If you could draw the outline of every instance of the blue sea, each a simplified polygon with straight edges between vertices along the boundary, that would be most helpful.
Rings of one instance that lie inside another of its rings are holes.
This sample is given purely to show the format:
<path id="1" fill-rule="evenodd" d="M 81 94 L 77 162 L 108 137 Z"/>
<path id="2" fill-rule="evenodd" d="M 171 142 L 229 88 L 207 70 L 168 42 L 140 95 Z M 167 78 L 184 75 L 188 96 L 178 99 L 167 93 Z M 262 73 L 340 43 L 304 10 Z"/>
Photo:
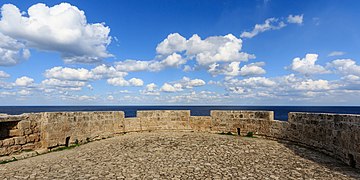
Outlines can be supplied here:
<path id="1" fill-rule="evenodd" d="M 136 117 L 136 110 L 191 110 L 191 116 L 210 116 L 210 110 L 265 110 L 274 111 L 274 115 L 276 120 L 281 120 L 286 121 L 288 118 L 288 112 L 317 112 L 326 113 L 349 114 L 360 114 L 360 106 L 0 106 L 0 113 L 4 113 L 14 115 L 25 113 L 38 112 L 53 112 L 76 111 L 124 111 L 126 117 Z"/>

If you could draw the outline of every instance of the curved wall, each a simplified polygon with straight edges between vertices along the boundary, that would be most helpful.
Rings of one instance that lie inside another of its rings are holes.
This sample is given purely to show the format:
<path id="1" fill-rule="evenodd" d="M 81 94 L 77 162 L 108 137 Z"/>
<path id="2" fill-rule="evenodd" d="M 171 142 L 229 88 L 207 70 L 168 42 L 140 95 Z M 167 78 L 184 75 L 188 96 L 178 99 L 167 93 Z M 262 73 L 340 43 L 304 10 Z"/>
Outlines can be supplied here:
<path id="1" fill-rule="evenodd" d="M 274 113 L 271 111 L 221 111 L 217 110 L 211 111 L 211 116 L 190 116 L 190 111 L 184 110 L 157 110 L 155 111 L 138 111 L 136 118 L 124 118 L 124 112 L 61 112 L 25 114 L 18 116 L 0 116 L 0 127 L 2 132 L 8 132 L 0 137 L 0 156 L 7 155 L 25 150 L 44 148 L 50 149 L 58 146 L 62 146 L 77 143 L 84 143 L 90 141 L 109 137 L 128 132 L 152 131 L 163 130 L 188 131 L 195 131 L 217 133 L 223 133 L 231 132 L 235 134 L 245 135 L 249 132 L 253 132 L 255 135 L 262 136 L 267 138 L 287 140 L 321 151 L 341 160 L 351 166 L 360 168 L 360 115 L 344 115 L 309 113 L 289 113 L 289 121 L 280 121 L 274 120 Z"/>

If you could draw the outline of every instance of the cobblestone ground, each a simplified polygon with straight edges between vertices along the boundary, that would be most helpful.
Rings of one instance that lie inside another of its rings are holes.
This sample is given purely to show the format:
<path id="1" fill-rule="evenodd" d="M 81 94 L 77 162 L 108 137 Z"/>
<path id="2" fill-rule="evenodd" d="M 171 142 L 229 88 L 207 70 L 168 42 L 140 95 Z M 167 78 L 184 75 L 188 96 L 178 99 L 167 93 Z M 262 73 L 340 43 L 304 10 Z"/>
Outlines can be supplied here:
<path id="1" fill-rule="evenodd" d="M 296 146 L 258 138 L 249 138 L 214 134 L 174 132 L 159 132 L 155 133 L 132 133 L 83 145 L 70 150 L 55 152 L 5 164 L 0 165 L 0 179 L 21 179 L 25 178 L 36 179 L 161 179 L 360 179 L 360 173 L 323 154 Z"/>

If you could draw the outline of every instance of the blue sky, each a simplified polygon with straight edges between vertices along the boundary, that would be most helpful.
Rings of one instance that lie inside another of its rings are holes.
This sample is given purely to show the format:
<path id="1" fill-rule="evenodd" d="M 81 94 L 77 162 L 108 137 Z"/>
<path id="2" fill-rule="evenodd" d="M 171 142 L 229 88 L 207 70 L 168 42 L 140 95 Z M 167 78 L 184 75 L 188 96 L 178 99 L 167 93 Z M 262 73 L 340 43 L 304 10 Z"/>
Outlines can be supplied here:
<path id="1" fill-rule="evenodd" d="M 359 105 L 360 75 L 360 23 L 359 1 L 278 1 L 274 0 L 228 1 L 118 1 L 28 1 L 16 0 L 14 1 L 2 1 L 0 28 L 0 105 L 203 105 Z"/>

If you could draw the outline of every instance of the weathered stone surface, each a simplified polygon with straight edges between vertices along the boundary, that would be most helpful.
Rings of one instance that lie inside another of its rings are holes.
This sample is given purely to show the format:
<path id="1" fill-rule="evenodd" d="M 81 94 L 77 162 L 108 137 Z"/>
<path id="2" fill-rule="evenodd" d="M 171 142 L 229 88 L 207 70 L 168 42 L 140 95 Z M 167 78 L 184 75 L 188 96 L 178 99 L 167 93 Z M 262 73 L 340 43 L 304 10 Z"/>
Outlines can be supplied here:
<path id="1" fill-rule="evenodd" d="M 33 142 L 41 140 L 39 139 L 39 135 L 37 134 L 31 134 L 27 136 L 26 139 L 27 142 Z"/>
<path id="2" fill-rule="evenodd" d="M 359 172 L 324 154 L 291 144 L 284 143 L 256 138 L 248 138 L 205 133 L 163 132 L 157 132 L 145 133 L 129 133 L 125 135 L 86 144 L 70 150 L 50 153 L 1 165 L 0 172 L 0 179 L 9 179 L 23 177 L 37 179 L 334 179 L 338 180 L 347 179 L 360 179 Z"/>
<path id="3" fill-rule="evenodd" d="M 12 138 L 14 139 L 14 144 L 17 145 L 22 145 L 26 143 L 26 137 L 24 136 L 19 136 L 21 137 L 16 137 Z"/>
<path id="4" fill-rule="evenodd" d="M 211 111 L 211 116 L 190 116 L 190 111 L 177 111 L 167 110 L 165 111 L 139 111 L 136 118 L 124 118 L 124 112 L 65 112 L 43 113 L 33 113 L 13 116 L 9 115 L 0 117 L 0 137 L 3 147 L 8 147 L 6 151 L 11 153 L 11 146 L 15 145 L 27 145 L 24 143 L 32 143 L 26 148 L 53 148 L 70 144 L 79 143 L 80 144 L 109 137 L 126 132 L 167 130 L 168 131 L 193 131 L 219 133 L 223 132 L 225 133 L 230 132 L 234 134 L 240 133 L 244 137 L 248 132 L 252 132 L 256 135 L 272 139 L 288 140 L 306 146 L 317 149 L 332 156 L 340 159 L 347 164 L 360 168 L 360 115 L 341 115 L 309 113 L 290 113 L 288 122 L 279 121 L 273 120 L 273 112 L 269 111 Z M 26 136 L 26 142 L 23 141 L 23 136 Z"/>
<path id="5" fill-rule="evenodd" d="M 18 129 L 13 129 L 9 130 L 9 136 L 8 134 L 9 137 L 18 136 L 22 136 L 23 134 L 23 132 Z"/>
<path id="6" fill-rule="evenodd" d="M 29 144 L 22 145 L 22 149 L 25 150 L 34 150 L 35 148 L 35 144 L 33 143 L 27 143 Z"/>
<path id="7" fill-rule="evenodd" d="M 3 146 L 10 146 L 14 145 L 14 138 L 7 138 L 9 139 L 4 139 L 3 142 Z"/>

